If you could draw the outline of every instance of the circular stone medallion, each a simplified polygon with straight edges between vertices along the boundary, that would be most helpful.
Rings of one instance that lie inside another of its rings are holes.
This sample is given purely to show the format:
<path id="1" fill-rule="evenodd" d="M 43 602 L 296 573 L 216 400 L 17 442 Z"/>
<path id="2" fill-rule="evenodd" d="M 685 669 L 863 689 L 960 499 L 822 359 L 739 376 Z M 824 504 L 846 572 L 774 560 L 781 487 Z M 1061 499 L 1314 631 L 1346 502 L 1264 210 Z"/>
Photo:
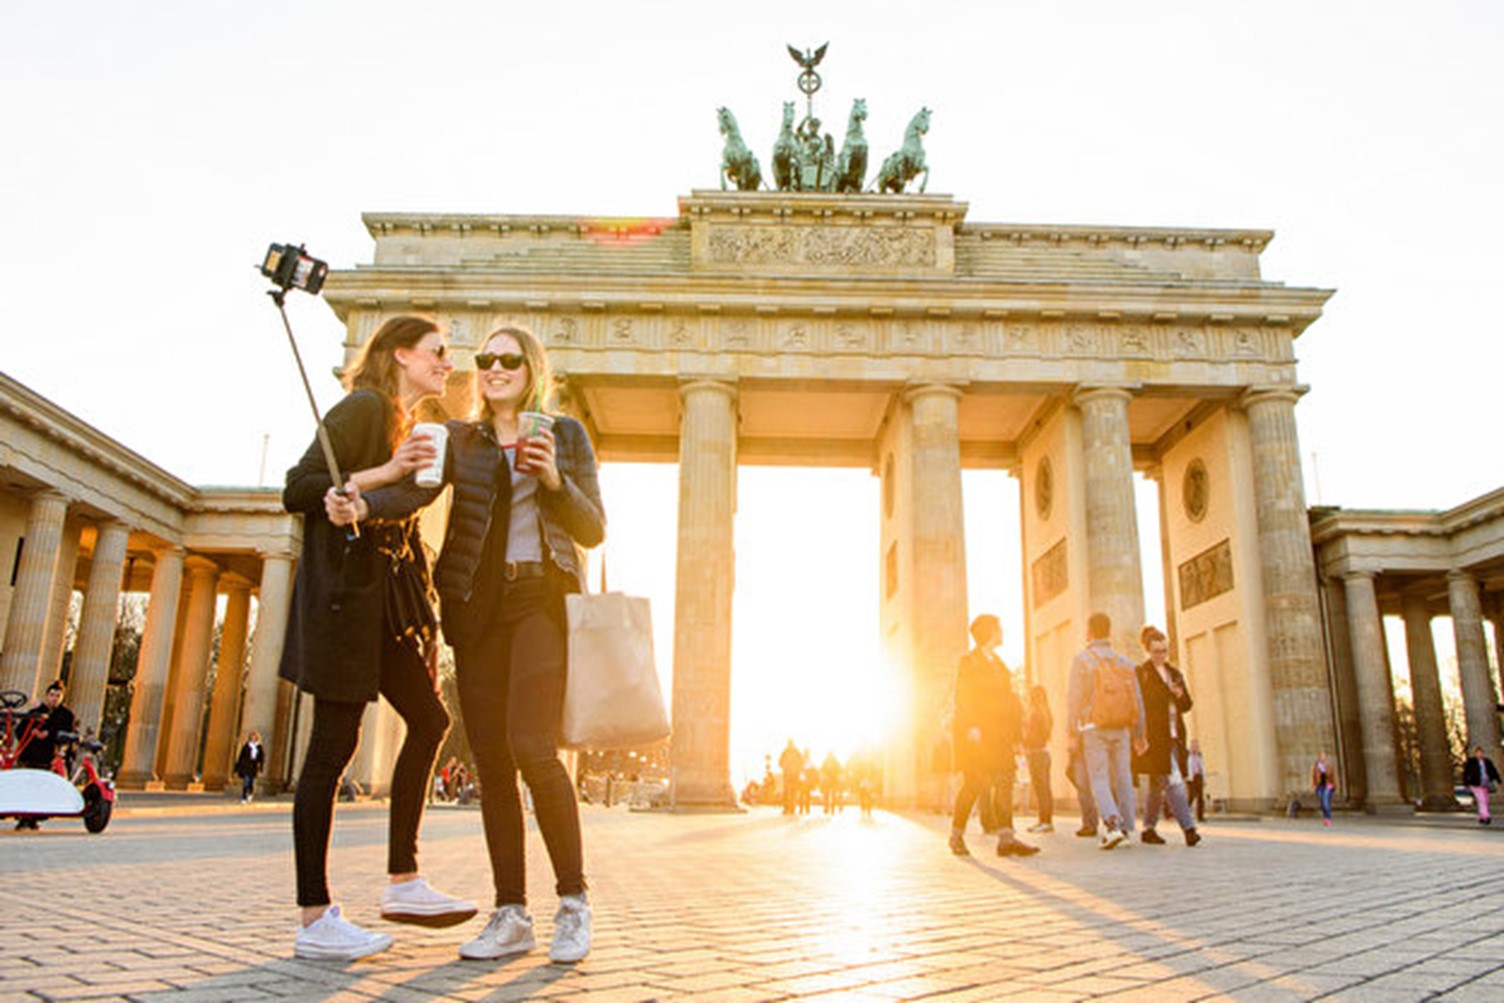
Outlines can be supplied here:
<path id="1" fill-rule="evenodd" d="M 1199 457 L 1191 461 L 1184 474 L 1182 489 L 1184 511 L 1188 519 L 1193 522 L 1200 522 L 1206 515 L 1209 497 L 1209 476 L 1204 463 Z"/>
<path id="2" fill-rule="evenodd" d="M 1036 468 L 1035 487 L 1034 493 L 1037 515 L 1042 520 L 1048 520 L 1051 514 L 1054 490 L 1052 468 L 1048 456 L 1040 460 Z"/>

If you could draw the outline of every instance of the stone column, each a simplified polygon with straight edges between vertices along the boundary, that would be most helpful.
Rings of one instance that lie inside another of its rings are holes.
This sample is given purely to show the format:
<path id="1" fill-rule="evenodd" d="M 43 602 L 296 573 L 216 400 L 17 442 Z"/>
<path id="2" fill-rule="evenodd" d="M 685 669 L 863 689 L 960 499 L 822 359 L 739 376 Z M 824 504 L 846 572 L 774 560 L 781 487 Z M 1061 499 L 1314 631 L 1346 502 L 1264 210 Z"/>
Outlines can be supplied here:
<path id="1" fill-rule="evenodd" d="M 680 479 L 676 583 L 672 753 L 673 801 L 676 807 L 734 807 L 735 799 L 729 776 L 729 720 L 732 596 L 734 585 L 734 522 L 737 464 L 737 390 L 731 382 L 698 379 L 681 386 Z"/>
<path id="2" fill-rule="evenodd" d="M 1139 654 L 1139 635 L 1144 616 L 1140 554 L 1136 517 L 1128 407 L 1132 394 L 1123 387 L 1095 387 L 1079 390 L 1072 401 L 1081 411 L 1087 535 L 1088 579 L 1088 612 L 1106 612 L 1112 619 L 1114 647 L 1132 659 Z"/>
<path id="3" fill-rule="evenodd" d="M 189 580 L 188 607 L 182 633 L 181 661 L 175 680 L 174 712 L 167 735 L 164 780 L 170 788 L 185 789 L 196 782 L 197 764 L 203 717 L 204 693 L 212 647 L 219 568 L 212 560 L 192 555 L 185 562 Z"/>
<path id="4" fill-rule="evenodd" d="M 91 729 L 97 737 L 99 732 L 118 617 L 119 601 L 130 529 L 119 521 L 111 520 L 97 527 L 88 583 L 82 606 L 78 636 L 75 644 L 69 679 L 69 705 L 75 713 L 80 734 Z"/>
<path id="5" fill-rule="evenodd" d="M 203 782 L 205 789 L 220 790 L 225 786 L 238 746 L 235 732 L 245 674 L 245 659 L 251 583 L 235 574 L 226 574 L 223 579 L 228 591 L 204 751 Z"/>
<path id="6" fill-rule="evenodd" d="M 1398 774 L 1392 686 L 1384 648 L 1385 642 L 1372 573 L 1349 573 L 1344 578 L 1352 649 L 1361 714 L 1368 807 L 1388 807 L 1403 803 Z"/>
<path id="7" fill-rule="evenodd" d="M 1410 678 L 1421 758 L 1422 806 L 1431 810 L 1451 810 L 1455 808 L 1452 773 L 1442 696 L 1431 627 L 1431 617 L 1424 595 L 1408 594 L 1402 598 L 1402 613 L 1405 626 Z"/>
<path id="8" fill-rule="evenodd" d="M 1319 600 L 1307 509 L 1304 497 L 1294 409 L 1298 394 L 1291 389 L 1252 392 L 1243 399 L 1249 424 L 1268 651 L 1282 787 L 1289 797 L 1307 790 L 1310 764 L 1320 750 L 1333 748 L 1335 731 L 1322 642 Z"/>
<path id="9" fill-rule="evenodd" d="M 3 650 L 0 654 L 0 690 L 20 690 L 37 697 L 42 655 L 46 645 L 59 552 L 69 502 L 66 496 L 54 490 L 44 490 L 32 498 L 5 631 Z"/>
<path id="10" fill-rule="evenodd" d="M 1323 584 L 1328 620 L 1328 636 L 1330 643 L 1338 713 L 1337 733 L 1340 738 L 1339 762 L 1344 774 L 1344 782 L 1337 793 L 1351 804 L 1360 805 L 1367 801 L 1362 730 L 1362 716 L 1351 646 L 1351 631 L 1347 610 L 1346 590 L 1343 581 L 1329 577 Z"/>
<path id="11" fill-rule="evenodd" d="M 278 790 L 285 760 L 275 752 L 285 756 L 285 734 L 282 746 L 276 744 L 279 735 L 278 704 L 279 668 L 283 650 L 292 590 L 294 556 L 287 552 L 264 553 L 258 599 L 257 618 L 247 675 L 241 725 L 243 730 L 260 732 L 269 752 L 267 768 L 258 783 L 261 790 Z"/>
<path id="12" fill-rule="evenodd" d="M 63 526 L 54 570 L 52 595 L 46 623 L 44 646 L 39 660 L 37 674 L 37 688 L 40 692 L 53 681 L 61 677 L 69 616 L 74 590 L 83 526 L 82 522 L 74 518 L 67 518 Z"/>
<path id="13" fill-rule="evenodd" d="M 903 397 L 909 409 L 911 561 L 912 588 L 907 591 L 911 646 L 909 692 L 911 749 L 908 754 L 917 780 L 914 786 L 917 806 L 940 807 L 945 800 L 940 778 L 931 767 L 935 730 L 954 680 L 958 661 L 967 649 L 969 619 L 958 410 L 963 391 L 952 385 L 930 384 L 910 388 Z"/>
<path id="14" fill-rule="evenodd" d="M 150 596 L 135 676 L 124 753 L 118 779 L 120 786 L 127 788 L 159 787 L 154 767 L 156 759 L 166 683 L 169 673 L 185 554 L 182 547 L 166 547 L 158 553 L 152 579 Z"/>
<path id="15" fill-rule="evenodd" d="M 1476 579 L 1466 572 L 1454 571 L 1447 576 L 1450 611 L 1454 626 L 1458 664 L 1466 715 L 1468 748 L 1481 745 L 1489 758 L 1498 760 L 1500 738 L 1497 705 L 1498 699 L 1487 657 L 1485 636 L 1483 631 L 1480 595 Z"/>

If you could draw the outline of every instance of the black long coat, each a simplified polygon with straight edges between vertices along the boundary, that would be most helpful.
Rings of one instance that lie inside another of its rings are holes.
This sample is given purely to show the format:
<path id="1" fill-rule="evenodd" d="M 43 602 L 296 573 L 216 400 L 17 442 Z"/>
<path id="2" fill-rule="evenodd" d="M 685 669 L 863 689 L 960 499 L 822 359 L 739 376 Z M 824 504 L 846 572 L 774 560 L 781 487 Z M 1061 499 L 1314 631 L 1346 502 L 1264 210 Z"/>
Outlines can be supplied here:
<path id="1" fill-rule="evenodd" d="M 998 773 L 1010 767 L 1022 733 L 1022 704 L 1014 690 L 1012 674 L 1001 659 L 974 648 L 961 658 L 957 677 L 953 723 L 953 737 L 957 769 L 965 772 Z M 968 742 L 968 733 L 974 727 L 980 732 L 980 742 Z"/>
<path id="2" fill-rule="evenodd" d="M 279 675 L 314 696 L 348 702 L 370 702 L 378 696 L 384 617 L 384 592 L 394 559 L 414 563 L 426 583 L 428 573 L 415 518 L 381 525 L 362 524 L 359 538 L 350 540 L 345 529 L 328 522 L 322 499 L 332 482 L 317 438 L 297 464 L 288 471 L 283 496 L 284 508 L 304 516 L 303 550 L 298 564 Z M 392 402 L 374 389 L 359 389 L 349 394 L 325 415 L 324 420 L 342 475 L 378 466 L 390 459 L 396 413 Z"/>
<path id="3" fill-rule="evenodd" d="M 1148 750 L 1142 755 L 1134 754 L 1132 762 L 1133 771 L 1138 774 L 1171 774 L 1172 747 L 1170 722 L 1173 715 L 1182 748 L 1188 743 L 1183 714 L 1192 710 L 1193 702 L 1183 674 L 1172 665 L 1167 666 L 1171 678 L 1184 695 L 1177 700 L 1150 660 L 1136 668 L 1145 714 L 1145 736 L 1148 742 Z"/>

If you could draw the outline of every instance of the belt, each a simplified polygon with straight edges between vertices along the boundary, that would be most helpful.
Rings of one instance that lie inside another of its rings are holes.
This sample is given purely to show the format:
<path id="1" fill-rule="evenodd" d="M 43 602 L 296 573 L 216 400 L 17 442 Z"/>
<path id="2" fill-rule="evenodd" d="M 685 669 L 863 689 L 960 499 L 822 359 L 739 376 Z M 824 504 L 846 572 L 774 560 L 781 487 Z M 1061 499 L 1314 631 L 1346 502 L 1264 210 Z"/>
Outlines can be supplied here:
<path id="1" fill-rule="evenodd" d="M 545 574 L 545 565 L 540 561 L 523 561 L 519 562 L 507 561 L 503 563 L 503 579 L 509 582 L 529 578 L 542 578 Z"/>

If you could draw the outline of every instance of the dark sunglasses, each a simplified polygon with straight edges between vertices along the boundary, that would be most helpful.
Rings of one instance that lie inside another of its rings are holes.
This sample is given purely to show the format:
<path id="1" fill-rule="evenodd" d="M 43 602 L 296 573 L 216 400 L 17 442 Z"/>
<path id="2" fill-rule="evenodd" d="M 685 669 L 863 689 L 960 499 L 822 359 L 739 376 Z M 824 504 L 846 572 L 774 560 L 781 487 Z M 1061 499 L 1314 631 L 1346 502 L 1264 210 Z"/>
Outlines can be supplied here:
<path id="1" fill-rule="evenodd" d="M 504 370 L 514 371 L 523 366 L 526 360 L 522 354 L 512 353 L 493 354 L 489 353 L 478 353 L 473 357 L 478 371 L 486 371 L 491 369 L 498 361 Z"/>

